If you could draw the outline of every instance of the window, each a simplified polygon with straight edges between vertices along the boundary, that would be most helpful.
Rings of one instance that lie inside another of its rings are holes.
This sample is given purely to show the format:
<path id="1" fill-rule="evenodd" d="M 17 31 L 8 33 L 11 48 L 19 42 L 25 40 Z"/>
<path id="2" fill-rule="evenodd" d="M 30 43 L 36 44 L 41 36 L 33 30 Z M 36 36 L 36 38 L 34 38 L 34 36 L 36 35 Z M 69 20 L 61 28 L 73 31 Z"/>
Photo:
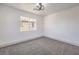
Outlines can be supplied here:
<path id="1" fill-rule="evenodd" d="M 25 31 L 23 32 L 27 31 L 31 31 L 36 30 L 36 19 L 31 18 L 27 17 L 25 17 L 21 16 L 20 19 L 20 30 L 21 32 Z"/>

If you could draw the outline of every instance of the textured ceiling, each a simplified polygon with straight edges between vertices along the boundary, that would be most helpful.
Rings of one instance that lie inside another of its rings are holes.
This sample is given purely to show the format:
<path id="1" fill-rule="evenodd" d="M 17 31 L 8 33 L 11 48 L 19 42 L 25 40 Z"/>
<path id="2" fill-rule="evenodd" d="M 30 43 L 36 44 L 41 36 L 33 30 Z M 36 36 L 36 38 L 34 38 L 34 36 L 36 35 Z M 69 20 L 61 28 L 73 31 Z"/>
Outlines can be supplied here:
<path id="1" fill-rule="evenodd" d="M 10 6 L 14 8 L 20 9 L 21 10 L 30 12 L 35 14 L 44 16 L 49 14 L 58 12 L 71 8 L 79 5 L 78 3 L 50 3 L 44 4 L 45 6 L 45 10 L 43 11 L 34 11 L 33 9 L 35 5 L 35 3 L 7 3 L 4 5 Z"/>

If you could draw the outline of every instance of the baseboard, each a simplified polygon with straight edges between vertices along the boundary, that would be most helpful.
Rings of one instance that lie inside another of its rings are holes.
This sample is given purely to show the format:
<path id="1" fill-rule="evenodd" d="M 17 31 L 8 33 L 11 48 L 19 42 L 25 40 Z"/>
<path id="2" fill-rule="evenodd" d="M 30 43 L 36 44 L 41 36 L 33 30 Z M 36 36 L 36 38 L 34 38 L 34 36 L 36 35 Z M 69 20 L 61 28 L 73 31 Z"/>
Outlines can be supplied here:
<path id="1" fill-rule="evenodd" d="M 57 38 L 53 38 L 48 36 L 44 36 L 44 37 L 48 37 L 47 38 L 59 41 L 70 44 L 71 45 L 78 46 L 79 48 L 79 43 L 78 43 L 74 41 L 65 40 Z"/>
<path id="2" fill-rule="evenodd" d="M 0 43 L 0 48 L 2 48 L 10 46 L 17 44 L 24 42 L 32 41 L 33 40 L 38 39 L 43 37 L 45 36 L 37 36 L 39 37 L 35 37 L 31 39 L 26 40 L 26 39 L 13 41 L 12 42 L 8 42 L 1 44 Z"/>
<path id="3" fill-rule="evenodd" d="M 32 41 L 33 40 L 42 38 L 47 37 L 47 38 L 56 40 L 67 43 L 72 45 L 79 46 L 79 43 L 78 43 L 74 41 L 69 41 L 57 38 L 53 38 L 48 36 L 37 36 L 39 37 L 35 37 L 31 39 L 26 40 L 26 39 L 14 41 L 12 42 L 8 42 L 4 44 L 0 44 L 0 48 L 1 48 L 13 45 L 18 44 L 24 42 Z"/>

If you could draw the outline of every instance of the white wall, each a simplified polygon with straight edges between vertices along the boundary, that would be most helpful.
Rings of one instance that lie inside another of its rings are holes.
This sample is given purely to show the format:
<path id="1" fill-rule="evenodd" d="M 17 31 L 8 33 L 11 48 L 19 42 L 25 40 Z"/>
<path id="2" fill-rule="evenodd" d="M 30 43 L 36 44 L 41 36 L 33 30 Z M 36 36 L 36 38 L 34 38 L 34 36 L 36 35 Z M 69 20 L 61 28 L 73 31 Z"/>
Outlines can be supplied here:
<path id="1" fill-rule="evenodd" d="M 8 45 L 19 42 L 28 40 L 38 37 L 43 36 L 43 35 L 48 37 L 56 39 L 62 41 L 77 45 L 79 45 L 79 7 L 75 7 L 67 10 L 64 10 L 64 11 L 49 15 L 44 18 L 44 19 L 43 21 L 43 17 L 27 12 L 26 12 L 12 8 L 6 6 L 0 5 L 0 47 L 3 46 L 1 47 Z M 19 25 L 20 17 L 21 16 L 27 16 L 32 17 L 37 19 L 37 31 L 24 32 L 20 32 L 19 28 L 20 29 Z M 44 20 L 44 24 L 43 22 Z"/>
<path id="2" fill-rule="evenodd" d="M 26 12 L 12 8 L 2 5 L 0 5 L 0 46 L 3 46 L 15 43 L 22 41 L 24 41 L 32 39 L 38 37 L 43 36 L 42 27 L 43 22 L 40 20 L 43 20 L 43 17 L 37 15 L 27 12 Z M 37 30 L 35 31 L 24 32 L 20 32 L 20 16 L 32 17 L 33 18 L 37 19 Z"/>
<path id="3" fill-rule="evenodd" d="M 76 7 L 72 8 L 71 8 L 67 10 L 64 10 L 64 11 L 49 15 L 44 18 L 44 22 L 45 30 L 44 28 L 45 32 L 44 35 L 48 37 L 53 38 L 57 40 L 63 41 L 69 43 L 76 45 L 78 45 L 79 47 L 79 6 Z"/>

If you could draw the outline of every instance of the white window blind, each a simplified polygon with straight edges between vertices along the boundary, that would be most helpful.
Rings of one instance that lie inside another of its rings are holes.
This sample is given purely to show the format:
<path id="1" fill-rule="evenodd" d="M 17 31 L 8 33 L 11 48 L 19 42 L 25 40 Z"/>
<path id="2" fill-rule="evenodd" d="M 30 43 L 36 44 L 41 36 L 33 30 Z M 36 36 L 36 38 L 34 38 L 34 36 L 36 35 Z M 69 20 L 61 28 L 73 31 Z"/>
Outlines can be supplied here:
<path id="1" fill-rule="evenodd" d="M 36 24 L 37 26 L 36 22 L 36 19 L 34 19 L 29 17 L 25 17 L 21 16 L 20 19 L 20 30 L 21 32 L 30 31 L 36 30 Z"/>

